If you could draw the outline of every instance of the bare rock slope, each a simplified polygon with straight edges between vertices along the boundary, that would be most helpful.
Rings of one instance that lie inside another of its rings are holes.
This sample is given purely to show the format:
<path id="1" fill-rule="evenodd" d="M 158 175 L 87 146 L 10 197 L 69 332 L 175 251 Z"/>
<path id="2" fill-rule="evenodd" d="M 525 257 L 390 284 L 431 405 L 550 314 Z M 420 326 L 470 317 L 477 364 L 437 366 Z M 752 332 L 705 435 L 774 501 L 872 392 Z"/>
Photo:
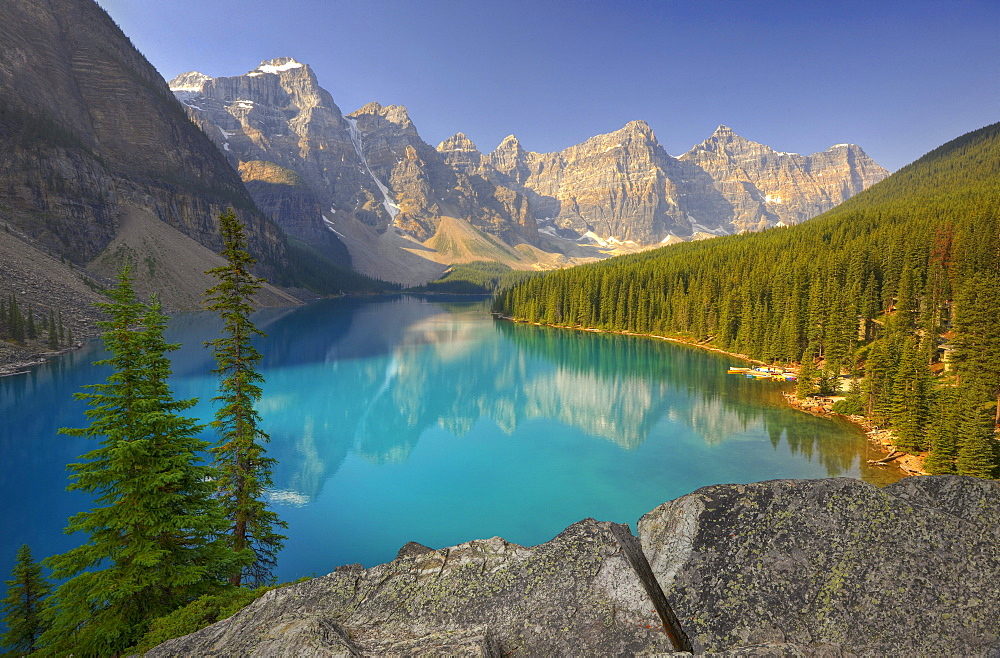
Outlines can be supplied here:
<path id="1" fill-rule="evenodd" d="M 155 648 L 149 656 L 520 655 L 624 655 L 668 653 L 685 644 L 697 654 L 748 655 L 939 655 L 996 656 L 1000 650 L 1000 602 L 996 582 L 1000 561 L 1000 483 L 956 476 L 910 478 L 881 490 L 851 479 L 777 481 L 707 487 L 656 508 L 639 522 L 640 551 L 626 527 L 587 519 L 571 526 L 550 542 L 526 549 L 497 538 L 436 550 L 409 543 L 392 562 L 367 569 L 354 565 L 304 583 L 275 590 L 227 620 Z M 657 601 L 663 594 L 679 620 L 678 646 L 668 637 L 663 621 L 670 616 Z"/>
<path id="2" fill-rule="evenodd" d="M 41 249 L 82 266 L 103 251 L 116 236 L 121 216 L 137 208 L 151 212 L 157 219 L 214 250 L 222 249 L 216 216 L 227 207 L 235 207 L 246 224 L 250 247 L 267 269 L 282 265 L 285 258 L 285 243 L 278 228 L 256 209 L 239 177 L 211 141 L 190 122 L 160 76 L 108 16 L 93 0 L 10 0 L 0 5 L 0 142 L 0 221 L 13 227 Z"/>
<path id="3" fill-rule="evenodd" d="M 457 133 L 434 148 L 422 140 L 404 105 L 370 103 L 345 116 L 308 65 L 283 56 L 266 61 L 242 76 L 212 78 L 196 71 L 182 74 L 170 81 L 172 91 L 240 173 L 254 197 L 286 231 L 329 250 L 348 249 L 353 265 L 368 274 L 408 284 L 433 272 L 421 259 L 447 264 L 459 262 L 430 243 L 449 219 L 468 223 L 474 229 L 519 250 L 494 258 L 520 269 L 545 269 L 687 240 L 797 223 L 824 211 L 888 175 L 857 146 L 843 144 L 810 156 L 779 152 L 742 138 L 723 125 L 707 140 L 679 158 L 666 154 L 649 125 L 641 120 L 552 154 L 526 151 L 511 135 L 492 152 L 484 155 L 464 133 Z M 395 238 L 396 234 L 426 246 L 414 250 Z"/>

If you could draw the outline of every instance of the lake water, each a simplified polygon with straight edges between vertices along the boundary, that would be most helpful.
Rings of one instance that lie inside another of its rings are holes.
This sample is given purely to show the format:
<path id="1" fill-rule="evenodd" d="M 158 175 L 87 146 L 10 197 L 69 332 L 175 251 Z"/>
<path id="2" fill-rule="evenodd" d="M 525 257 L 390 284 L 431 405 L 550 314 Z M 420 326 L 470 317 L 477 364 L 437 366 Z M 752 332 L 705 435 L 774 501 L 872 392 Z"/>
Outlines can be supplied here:
<path id="1" fill-rule="evenodd" d="M 331 300 L 300 308 L 262 311 L 255 321 L 269 335 L 257 345 L 264 355 L 265 394 L 258 406 L 271 439 L 269 454 L 277 459 L 271 503 L 289 525 L 277 575 L 280 581 L 329 572 L 338 565 L 358 562 L 368 566 L 391 560 L 400 546 L 411 540 L 436 548 L 497 535 L 525 546 L 546 541 L 585 516 L 631 524 L 660 503 L 707 485 L 779 478 L 858 477 L 882 485 L 899 477 L 865 463 L 876 454 L 851 424 L 813 417 L 783 406 L 779 393 L 789 385 L 726 375 L 727 367 L 741 362 L 722 355 L 652 339 L 571 331 L 493 321 L 486 302 L 401 297 Z M 108 371 L 90 364 L 103 354 L 97 344 L 21 375 L 0 379 L 0 502 L 0 572 L 8 573 L 18 545 L 29 542 L 37 558 L 64 551 L 83 539 L 62 534 L 68 516 L 88 506 L 85 495 L 66 492 L 66 464 L 97 444 L 93 441 L 57 435 L 58 428 L 86 426 L 85 405 L 71 398 L 84 385 L 103 381 Z M 201 343 L 217 335 L 218 321 L 208 314 L 188 314 L 172 319 L 168 339 L 185 345 L 174 357 L 173 389 L 176 396 L 203 400 L 190 413 L 207 421 L 213 415 L 213 361 Z"/>

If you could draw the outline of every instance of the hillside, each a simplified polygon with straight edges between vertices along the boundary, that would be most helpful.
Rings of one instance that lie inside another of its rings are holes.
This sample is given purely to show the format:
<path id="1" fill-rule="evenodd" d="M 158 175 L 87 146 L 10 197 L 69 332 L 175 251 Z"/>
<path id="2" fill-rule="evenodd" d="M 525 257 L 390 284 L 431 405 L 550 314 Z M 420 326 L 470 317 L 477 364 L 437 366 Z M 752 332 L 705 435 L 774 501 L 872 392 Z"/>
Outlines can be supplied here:
<path id="1" fill-rule="evenodd" d="M 935 472 L 991 476 L 1000 462 L 993 428 L 1000 412 L 1000 328 L 994 320 L 1000 297 L 1000 126 L 994 124 L 951 141 L 829 212 L 802 225 L 696 243 L 687 243 L 554 273 L 518 284 L 497 296 L 494 310 L 520 320 L 682 337 L 766 361 L 801 364 L 800 395 L 831 387 L 838 375 L 851 372 L 864 375 L 847 400 L 878 423 L 895 429 L 902 449 L 928 453 L 928 467 Z"/>

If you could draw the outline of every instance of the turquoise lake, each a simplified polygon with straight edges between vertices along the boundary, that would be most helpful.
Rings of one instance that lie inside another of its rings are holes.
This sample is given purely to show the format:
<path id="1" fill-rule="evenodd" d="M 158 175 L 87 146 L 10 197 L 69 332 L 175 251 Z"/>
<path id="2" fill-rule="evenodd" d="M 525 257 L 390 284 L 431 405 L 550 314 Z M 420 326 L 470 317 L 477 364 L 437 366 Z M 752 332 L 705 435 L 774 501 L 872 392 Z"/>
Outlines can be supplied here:
<path id="1" fill-rule="evenodd" d="M 255 321 L 269 336 L 259 341 L 266 383 L 259 409 L 270 437 L 269 454 L 278 460 L 270 502 L 289 526 L 277 573 L 279 581 L 327 573 L 340 564 L 374 565 L 392 559 L 401 545 L 411 540 L 436 548 L 497 535 L 526 546 L 546 541 L 584 517 L 635 524 L 640 516 L 661 503 L 706 485 L 780 478 L 854 477 L 885 485 L 899 476 L 866 465 L 876 454 L 858 429 L 847 423 L 810 416 L 784 406 L 779 393 L 790 385 L 726 375 L 727 366 L 743 363 L 730 357 L 658 340 L 539 327 L 492 320 L 486 302 L 398 296 L 381 298 L 329 300 L 304 307 L 262 311 Z M 56 434 L 60 427 L 85 427 L 85 405 L 71 398 L 83 385 L 102 382 L 108 371 L 90 363 L 103 354 L 96 344 L 20 375 L 0 379 L 0 447 L 2 451 L 0 564 L 12 565 L 17 546 L 29 542 L 37 558 L 63 551 L 84 540 L 62 534 L 68 516 L 89 506 L 86 496 L 68 492 L 65 466 L 96 443 Z M 168 338 L 185 346 L 174 355 L 174 395 L 202 400 L 190 413 L 205 420 L 212 418 L 213 362 L 201 343 L 217 335 L 218 321 L 208 314 L 185 314 L 172 319 Z"/>

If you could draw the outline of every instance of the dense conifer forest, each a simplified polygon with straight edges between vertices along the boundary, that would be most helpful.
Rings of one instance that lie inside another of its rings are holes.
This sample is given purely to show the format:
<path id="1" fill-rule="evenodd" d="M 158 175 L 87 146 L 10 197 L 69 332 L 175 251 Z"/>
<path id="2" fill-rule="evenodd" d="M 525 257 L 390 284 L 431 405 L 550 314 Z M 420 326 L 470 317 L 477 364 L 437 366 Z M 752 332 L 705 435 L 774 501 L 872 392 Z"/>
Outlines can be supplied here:
<path id="1" fill-rule="evenodd" d="M 800 365 L 799 395 L 834 391 L 841 380 L 852 382 L 840 410 L 865 413 L 874 423 L 894 429 L 900 449 L 927 455 L 926 467 L 933 472 L 997 477 L 1000 457 L 995 431 L 1000 415 L 1000 123 L 955 139 L 825 214 L 798 226 L 677 245 L 555 272 L 515 284 L 496 294 L 493 311 L 518 320 L 685 338 L 768 362 Z"/>

